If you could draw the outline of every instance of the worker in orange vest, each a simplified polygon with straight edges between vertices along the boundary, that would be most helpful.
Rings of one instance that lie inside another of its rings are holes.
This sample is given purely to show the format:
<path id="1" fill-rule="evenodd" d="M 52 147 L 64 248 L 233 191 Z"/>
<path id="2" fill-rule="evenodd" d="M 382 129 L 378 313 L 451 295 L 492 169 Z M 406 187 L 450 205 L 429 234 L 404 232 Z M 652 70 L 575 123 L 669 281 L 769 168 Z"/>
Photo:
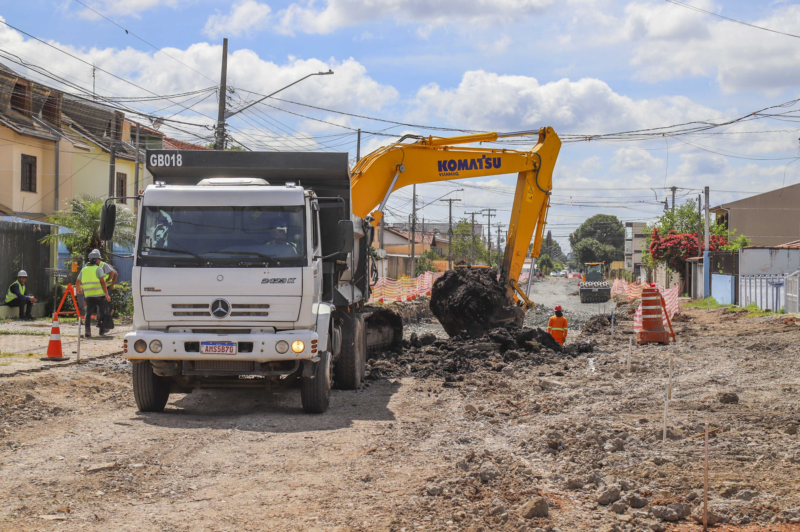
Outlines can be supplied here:
<path id="1" fill-rule="evenodd" d="M 549 318 L 547 331 L 559 344 L 563 345 L 567 337 L 568 329 L 568 321 L 563 315 L 562 307 L 558 305 L 554 307 L 555 315 Z"/>

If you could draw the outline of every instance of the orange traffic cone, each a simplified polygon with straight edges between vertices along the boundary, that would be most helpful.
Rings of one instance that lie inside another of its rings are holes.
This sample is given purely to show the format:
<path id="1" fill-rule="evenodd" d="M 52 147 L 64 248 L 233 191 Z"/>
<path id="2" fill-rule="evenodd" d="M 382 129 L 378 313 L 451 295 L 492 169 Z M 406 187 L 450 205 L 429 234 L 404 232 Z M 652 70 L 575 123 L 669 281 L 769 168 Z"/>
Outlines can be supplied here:
<path id="1" fill-rule="evenodd" d="M 671 334 L 664 329 L 662 311 L 663 306 L 662 301 L 662 297 L 657 288 L 643 287 L 641 300 L 642 316 L 642 330 L 636 333 L 636 344 L 652 343 L 669 344 Z"/>
<path id="2" fill-rule="evenodd" d="M 40 359 L 40 360 L 45 361 L 57 362 L 69 360 L 70 357 L 64 357 L 62 351 L 62 347 L 60 333 L 60 328 L 57 314 L 53 314 L 53 319 L 50 340 L 48 345 L 47 356 Z"/>

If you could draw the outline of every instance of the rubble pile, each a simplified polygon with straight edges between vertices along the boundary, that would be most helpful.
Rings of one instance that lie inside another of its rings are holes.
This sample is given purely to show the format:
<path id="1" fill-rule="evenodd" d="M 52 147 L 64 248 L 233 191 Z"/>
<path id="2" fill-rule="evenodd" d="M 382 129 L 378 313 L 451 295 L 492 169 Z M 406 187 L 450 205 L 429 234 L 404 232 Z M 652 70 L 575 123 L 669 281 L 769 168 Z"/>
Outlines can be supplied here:
<path id="1" fill-rule="evenodd" d="M 430 309 L 451 337 L 466 333 L 473 337 L 477 337 L 492 329 L 510 323 L 521 326 L 525 315 L 522 309 L 508 300 L 503 282 L 498 279 L 498 271 L 493 268 L 488 269 L 463 269 L 447 271 L 433 284 L 430 303 Z"/>
<path id="2" fill-rule="evenodd" d="M 464 376 L 482 369 L 500 372 L 512 362 L 520 366 L 534 366 L 554 362 L 559 359 L 570 358 L 593 350 L 592 341 L 580 340 L 562 347 L 545 330 L 538 328 L 520 328 L 510 324 L 505 327 L 495 328 L 475 339 L 465 332 L 443 341 L 430 332 L 419 335 L 415 333 L 397 349 L 372 353 L 368 364 L 370 371 L 367 378 L 371 380 L 411 375 L 417 377 L 442 377 L 446 382 L 463 381 Z"/>

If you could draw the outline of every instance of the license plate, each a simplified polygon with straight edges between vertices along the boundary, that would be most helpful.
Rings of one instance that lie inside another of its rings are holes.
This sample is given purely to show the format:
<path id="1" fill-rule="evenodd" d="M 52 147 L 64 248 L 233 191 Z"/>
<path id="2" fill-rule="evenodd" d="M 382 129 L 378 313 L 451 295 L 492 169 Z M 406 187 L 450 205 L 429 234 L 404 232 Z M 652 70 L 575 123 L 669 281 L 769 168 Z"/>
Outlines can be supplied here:
<path id="1" fill-rule="evenodd" d="M 237 343 L 233 342 L 200 342 L 200 354 L 216 354 L 233 355 L 237 354 Z"/>

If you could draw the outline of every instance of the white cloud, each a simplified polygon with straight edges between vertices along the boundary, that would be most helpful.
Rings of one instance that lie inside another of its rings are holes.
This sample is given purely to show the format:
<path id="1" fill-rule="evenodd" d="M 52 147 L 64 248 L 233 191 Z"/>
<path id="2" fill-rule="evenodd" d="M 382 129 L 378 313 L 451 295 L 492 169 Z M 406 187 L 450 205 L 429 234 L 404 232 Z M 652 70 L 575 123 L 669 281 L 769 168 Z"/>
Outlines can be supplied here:
<path id="1" fill-rule="evenodd" d="M 96 11 L 107 16 L 129 16 L 138 18 L 142 13 L 153 8 L 166 7 L 176 8 L 191 1 L 189 0 L 96 0 L 85 3 Z M 100 18 L 98 14 L 89 9 L 82 8 L 80 12 L 81 17 L 92 19 L 96 19 Z"/>
<path id="2" fill-rule="evenodd" d="M 242 49 L 232 52 L 228 59 L 229 86 L 255 91 L 262 94 L 287 85 L 310 73 L 333 69 L 336 75 L 310 78 L 287 90 L 284 94 L 290 100 L 350 111 L 375 111 L 395 100 L 398 94 L 392 86 L 379 83 L 370 77 L 365 67 L 354 59 L 335 60 L 289 58 L 284 64 L 266 61 L 250 50 Z M 164 53 L 144 52 L 130 48 L 99 48 L 83 49 L 51 41 L 52 45 L 99 67 L 97 83 L 97 94 L 120 96 L 144 96 L 182 93 L 214 85 L 220 69 L 221 46 L 198 42 L 185 49 L 165 48 Z M 65 76 L 90 91 L 93 84 L 89 66 L 37 41 L 29 39 L 0 23 L 0 48 L 34 64 L 45 66 L 57 75 Z M 174 105 L 160 113 L 166 115 L 182 112 L 176 119 L 205 124 L 213 124 L 217 115 L 215 98 L 209 97 L 190 111 L 182 110 L 180 105 Z M 7 63 L 17 71 L 49 86 L 59 87 L 57 83 L 14 64 Z M 296 120 L 291 115 L 261 108 L 260 112 L 274 113 L 278 120 Z M 231 119 L 233 127 L 240 130 L 250 126 L 238 117 Z M 166 107 L 170 102 L 159 101 L 148 109 Z M 172 57 L 200 73 L 207 73 L 211 80 L 176 62 Z M 241 133 L 231 132 L 242 142 L 247 143 L 247 138 Z M 147 104 L 130 104 L 137 109 L 148 110 Z M 203 129 L 184 127 L 206 135 L 211 133 Z M 131 81 L 135 86 L 114 77 L 109 73 Z M 243 92 L 238 94 L 243 98 L 256 98 Z M 250 114 L 250 122 L 258 124 L 257 119 Z M 190 106 L 197 100 L 185 100 Z M 275 106 L 288 105 L 272 101 Z M 67 92 L 77 92 L 72 88 L 67 88 Z"/>
<path id="3" fill-rule="evenodd" d="M 800 82 L 800 71 L 796 66 L 800 60 L 800 50 L 795 39 L 744 26 L 728 21 L 718 21 L 709 16 L 667 3 L 650 1 L 630 3 L 626 6 L 622 32 L 615 33 L 622 38 L 636 43 L 631 64 L 637 68 L 636 78 L 649 82 L 656 82 L 677 78 L 699 76 L 715 76 L 723 92 L 755 91 L 773 95 L 788 89 L 794 89 Z M 751 22 L 756 25 L 795 34 L 800 24 L 800 5 L 776 6 L 767 17 Z M 699 0 L 693 3 L 707 10 L 716 10 L 712 0 Z"/>
<path id="4" fill-rule="evenodd" d="M 322 2 L 307 0 L 291 4 L 278 13 L 280 20 L 278 30 L 287 34 L 301 33 L 328 34 L 338 29 L 388 18 L 399 24 L 416 24 L 421 26 L 418 31 L 424 36 L 435 28 L 455 23 L 485 24 L 517 21 L 522 17 L 539 12 L 552 4 L 554 0 L 453 0 L 448 2 L 423 0 L 326 0 Z"/>
<path id="5" fill-rule="evenodd" d="M 616 151 L 614 155 L 614 164 L 610 170 L 617 172 L 626 172 L 645 173 L 652 172 L 665 167 L 665 161 L 652 155 L 646 150 L 634 148 L 621 148 Z"/>
<path id="6" fill-rule="evenodd" d="M 207 21 L 203 30 L 204 34 L 212 38 L 235 36 L 250 36 L 253 32 L 264 28 L 271 12 L 269 5 L 252 0 L 241 0 L 233 4 L 228 15 L 218 13 L 210 16 Z"/>
<path id="7" fill-rule="evenodd" d="M 437 84 L 430 84 L 419 90 L 414 101 L 413 119 L 431 121 L 432 116 L 464 128 L 498 131 L 511 131 L 552 125 L 557 132 L 580 134 L 619 131 L 672 124 L 698 119 L 708 119 L 721 115 L 718 111 L 697 104 L 682 96 L 676 96 L 647 99 L 635 99 L 615 93 L 604 81 L 589 78 L 573 81 L 564 79 L 542 85 L 534 78 L 526 76 L 510 76 L 482 71 L 469 71 L 464 74 L 459 85 L 451 89 L 443 89 Z"/>
<path id="8" fill-rule="evenodd" d="M 500 38 L 490 43 L 482 44 L 480 43 L 476 46 L 488 54 L 492 54 L 496 55 L 504 53 L 512 43 L 512 39 L 508 34 L 503 34 Z"/>
<path id="9" fill-rule="evenodd" d="M 680 155 L 680 164 L 676 173 L 683 176 L 716 175 L 720 174 L 729 169 L 729 164 L 727 159 L 720 155 L 704 153 L 688 153 Z"/>

